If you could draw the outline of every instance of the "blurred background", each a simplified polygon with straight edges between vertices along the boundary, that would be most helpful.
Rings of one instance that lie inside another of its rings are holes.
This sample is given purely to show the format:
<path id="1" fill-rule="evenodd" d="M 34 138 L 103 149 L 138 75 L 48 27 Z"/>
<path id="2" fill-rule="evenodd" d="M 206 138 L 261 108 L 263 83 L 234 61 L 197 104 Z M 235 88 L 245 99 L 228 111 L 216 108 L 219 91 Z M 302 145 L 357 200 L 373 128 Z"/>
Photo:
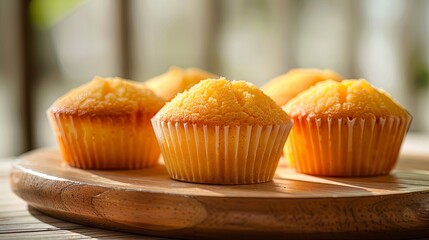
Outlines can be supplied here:
<path id="1" fill-rule="evenodd" d="M 329 68 L 341 73 L 345 78 L 365 78 L 374 85 L 390 92 L 415 117 L 410 132 L 429 136 L 429 62 L 429 0 L 407 0 L 251 0 L 74 0 L 0 0 L 0 157 L 16 155 L 36 147 L 55 146 L 55 141 L 45 114 L 46 110 L 54 100 L 72 88 L 91 80 L 94 75 L 107 76 L 117 76 L 142 81 L 167 71 L 170 66 L 198 67 L 232 79 L 243 79 L 260 86 L 274 77 L 296 67 Z"/>

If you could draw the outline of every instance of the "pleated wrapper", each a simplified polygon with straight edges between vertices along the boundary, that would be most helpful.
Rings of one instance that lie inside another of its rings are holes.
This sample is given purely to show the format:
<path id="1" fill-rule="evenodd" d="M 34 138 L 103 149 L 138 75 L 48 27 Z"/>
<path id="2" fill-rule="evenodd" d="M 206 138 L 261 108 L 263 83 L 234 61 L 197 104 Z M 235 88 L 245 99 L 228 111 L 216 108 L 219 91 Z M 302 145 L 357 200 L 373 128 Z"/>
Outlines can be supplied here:
<path id="1" fill-rule="evenodd" d="M 225 125 L 210 125 L 191 123 L 172 122 L 152 119 L 152 123 L 157 137 L 167 170 L 171 178 L 182 181 L 198 183 L 219 184 L 247 184 L 267 182 L 272 180 L 282 153 L 282 149 L 292 126 L 291 122 L 287 124 L 262 126 L 242 125 L 233 126 Z"/>
<path id="2" fill-rule="evenodd" d="M 62 158 L 68 165 L 79 168 L 86 169 L 97 169 L 101 170 L 106 169 L 137 169 L 151 167 L 157 164 L 160 153 L 159 147 L 150 121 L 154 114 L 137 114 L 122 116 L 94 116 L 86 115 L 80 116 L 61 113 L 47 112 L 58 143 Z"/>
<path id="3" fill-rule="evenodd" d="M 288 160 L 290 166 L 294 167 L 298 172 L 315 175 L 325 176 L 354 177 L 384 175 L 389 173 L 394 167 L 397 161 L 401 145 L 410 125 L 412 116 L 404 117 L 395 116 L 366 118 L 311 118 L 299 116 L 292 118 L 294 125 L 287 142 L 285 146 L 285 156 Z"/>

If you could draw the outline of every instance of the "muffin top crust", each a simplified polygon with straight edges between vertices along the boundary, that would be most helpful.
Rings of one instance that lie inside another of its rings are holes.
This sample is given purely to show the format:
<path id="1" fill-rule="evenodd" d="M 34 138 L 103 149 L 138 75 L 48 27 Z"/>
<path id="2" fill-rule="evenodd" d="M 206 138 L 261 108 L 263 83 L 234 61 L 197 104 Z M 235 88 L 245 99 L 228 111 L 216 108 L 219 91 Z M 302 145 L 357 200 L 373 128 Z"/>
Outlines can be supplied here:
<path id="1" fill-rule="evenodd" d="M 55 113 L 63 113 L 73 115 L 110 115 L 137 114 L 141 113 L 146 114 L 154 114 L 164 105 L 164 101 L 149 89 L 141 85 L 128 80 L 122 79 L 117 77 L 109 78 L 94 77 L 92 81 L 70 91 L 66 94 L 55 101 L 48 111 Z"/>
<path id="2" fill-rule="evenodd" d="M 396 116 L 401 117 L 409 116 L 408 112 L 400 105 L 392 99 L 390 95 L 383 90 L 375 88 L 363 79 L 355 80 L 350 79 L 339 82 L 328 80 L 321 82 L 301 93 L 287 104 L 284 108 L 287 113 L 292 117 L 301 116 L 310 117 L 342 117 L 363 118 Z"/>
<path id="3" fill-rule="evenodd" d="M 331 70 L 311 69 L 300 68 L 296 69 L 292 69 L 285 74 L 276 77 L 260 88 L 269 96 L 280 106 L 284 105 L 293 98 L 301 92 L 313 85 L 321 81 L 330 79 L 336 81 L 340 81 L 344 78 L 337 73 Z"/>
<path id="4" fill-rule="evenodd" d="M 207 72 L 197 68 L 190 68 L 184 69 L 177 67 L 171 67 L 168 72 L 158 76 L 150 79 L 144 82 L 145 85 L 152 90 L 159 96 L 163 98 L 165 101 L 169 101 L 177 95 L 175 94 L 182 92 L 187 89 L 196 84 L 200 81 L 206 79 L 213 78 L 217 78 L 218 76 L 214 74 Z"/>
<path id="5" fill-rule="evenodd" d="M 229 81 L 223 78 L 217 79 L 208 79 L 200 82 L 188 90 L 179 94 L 159 111 L 154 118 L 162 121 L 181 122 L 206 124 L 221 125 L 260 125 L 285 124 L 290 122 L 290 118 L 271 98 L 267 96 L 259 89 L 250 83 L 243 81 Z"/>

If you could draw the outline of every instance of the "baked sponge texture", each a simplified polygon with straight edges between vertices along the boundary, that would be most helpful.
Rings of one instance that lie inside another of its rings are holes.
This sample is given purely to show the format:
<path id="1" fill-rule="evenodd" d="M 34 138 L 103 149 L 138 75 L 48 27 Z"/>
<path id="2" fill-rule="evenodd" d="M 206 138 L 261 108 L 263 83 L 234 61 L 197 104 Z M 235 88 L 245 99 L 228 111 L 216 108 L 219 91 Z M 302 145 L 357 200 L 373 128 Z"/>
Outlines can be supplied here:
<path id="1" fill-rule="evenodd" d="M 149 167 L 156 165 L 160 152 L 150 120 L 164 104 L 164 100 L 145 87 L 137 83 L 119 78 L 107 78 L 95 77 L 92 81 L 72 90 L 54 102 L 47 112 L 51 125 L 56 137 L 63 160 L 70 166 L 87 169 L 133 169 Z"/>
<path id="2" fill-rule="evenodd" d="M 152 120 L 168 172 L 172 178 L 183 181 L 214 184 L 250 184 L 270 181 L 273 177 L 286 139 L 292 125 L 290 118 L 273 100 L 252 84 L 244 81 L 229 81 L 224 78 L 204 80 L 183 93 L 179 94 L 162 108 Z"/>
<path id="3" fill-rule="evenodd" d="M 159 96 L 163 98 L 165 101 L 169 101 L 173 98 L 179 93 L 191 87 L 196 84 L 200 81 L 206 79 L 215 78 L 219 77 L 217 75 L 197 68 L 188 68 L 184 69 L 177 67 L 171 67 L 167 72 L 163 74 L 150 79 L 144 82 L 145 85 L 152 90 Z"/>
<path id="4" fill-rule="evenodd" d="M 343 79 L 341 75 L 331 70 L 326 69 L 326 70 L 306 68 L 300 68 L 296 69 L 293 69 L 282 75 L 276 77 L 271 80 L 260 88 L 269 96 L 280 106 L 284 105 L 296 96 L 301 92 L 305 90 L 319 82 L 330 79 L 336 81 L 340 81 Z"/>
<path id="5" fill-rule="evenodd" d="M 357 80 L 345 80 L 338 82 L 329 80 L 319 83 L 303 92 L 289 102 L 284 108 L 291 117 L 294 124 L 285 148 L 285 155 L 291 165 L 300 172 L 317 175 L 350 177 L 369 176 L 388 174 L 393 168 L 397 161 L 400 147 L 411 122 L 411 115 L 386 92 L 371 85 L 363 79 Z"/>

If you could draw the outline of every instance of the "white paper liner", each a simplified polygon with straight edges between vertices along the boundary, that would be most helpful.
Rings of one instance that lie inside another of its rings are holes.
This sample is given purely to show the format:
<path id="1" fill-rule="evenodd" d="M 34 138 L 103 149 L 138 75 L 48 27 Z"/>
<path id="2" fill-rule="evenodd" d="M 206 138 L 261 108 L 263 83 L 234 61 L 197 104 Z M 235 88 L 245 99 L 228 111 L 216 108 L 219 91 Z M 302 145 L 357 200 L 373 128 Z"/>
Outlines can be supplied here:
<path id="1" fill-rule="evenodd" d="M 294 159 L 293 163 L 297 171 L 304 173 L 327 176 L 370 176 L 387 174 L 392 170 L 396 163 L 399 154 L 400 146 L 408 129 L 411 119 L 406 117 L 390 116 L 391 117 L 380 117 L 372 119 L 354 118 L 307 118 L 299 117 L 294 119 L 294 129 L 292 129 L 287 145 L 289 156 Z"/>
<path id="2" fill-rule="evenodd" d="M 133 119 L 125 117 L 99 117 L 83 116 L 75 117 L 64 114 L 54 113 L 48 113 L 48 116 L 60 147 L 61 154 L 65 162 L 74 167 L 86 169 L 136 169 L 150 167 L 156 165 L 160 154 L 155 135 L 149 120 L 151 116 L 144 116 Z"/>
<path id="3" fill-rule="evenodd" d="M 266 182 L 272 180 L 285 142 L 291 128 L 292 124 L 261 126 L 211 126 L 200 124 L 193 124 L 161 121 L 152 119 L 152 123 L 157 137 L 167 170 L 171 178 L 183 181 L 202 183 L 221 184 L 245 184 Z"/>

